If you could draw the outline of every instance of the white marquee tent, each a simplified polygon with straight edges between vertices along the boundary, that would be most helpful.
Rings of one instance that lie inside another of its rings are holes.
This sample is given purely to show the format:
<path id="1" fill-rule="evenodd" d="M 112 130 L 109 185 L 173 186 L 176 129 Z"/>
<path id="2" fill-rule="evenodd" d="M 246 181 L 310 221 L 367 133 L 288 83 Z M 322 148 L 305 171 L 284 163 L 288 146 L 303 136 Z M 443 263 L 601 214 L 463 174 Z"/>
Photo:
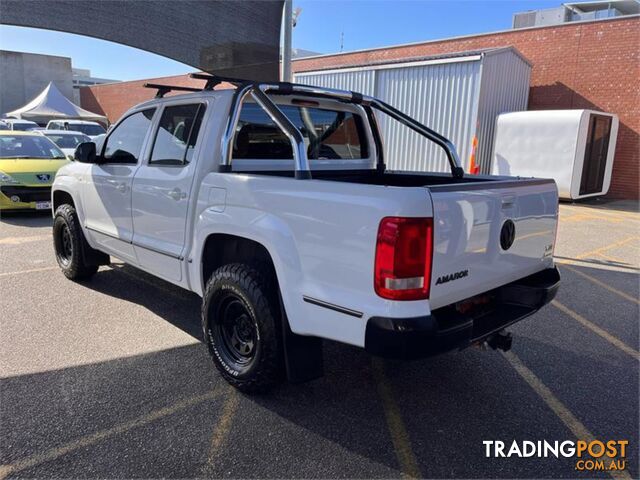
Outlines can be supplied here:
<path id="1" fill-rule="evenodd" d="M 7 117 L 11 117 L 34 121 L 38 123 L 46 123 L 50 120 L 59 119 L 74 119 L 98 121 L 106 125 L 108 120 L 105 116 L 88 111 L 74 104 L 63 95 L 53 82 L 50 82 L 46 88 L 36 97 L 24 106 L 6 114 Z"/>

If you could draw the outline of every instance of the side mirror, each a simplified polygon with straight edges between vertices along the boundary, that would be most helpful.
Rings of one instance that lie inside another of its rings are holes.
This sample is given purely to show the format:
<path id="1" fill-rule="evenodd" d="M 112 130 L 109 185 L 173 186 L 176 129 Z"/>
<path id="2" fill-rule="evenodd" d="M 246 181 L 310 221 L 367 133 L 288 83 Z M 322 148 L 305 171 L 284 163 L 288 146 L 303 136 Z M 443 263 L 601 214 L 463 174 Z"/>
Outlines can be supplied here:
<path id="1" fill-rule="evenodd" d="M 98 163 L 96 153 L 96 146 L 94 142 L 83 142 L 77 145 L 74 155 L 74 159 L 79 162 L 84 163 L 91 163 L 93 164 Z"/>

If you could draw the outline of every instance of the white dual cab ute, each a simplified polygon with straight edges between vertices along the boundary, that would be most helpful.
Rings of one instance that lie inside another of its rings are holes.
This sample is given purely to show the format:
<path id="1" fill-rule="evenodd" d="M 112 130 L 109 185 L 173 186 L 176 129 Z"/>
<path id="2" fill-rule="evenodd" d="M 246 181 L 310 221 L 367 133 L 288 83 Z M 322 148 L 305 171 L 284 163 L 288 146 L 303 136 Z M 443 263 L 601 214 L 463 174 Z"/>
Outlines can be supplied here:
<path id="1" fill-rule="evenodd" d="M 222 78 L 193 73 L 194 77 L 208 81 L 204 89 L 158 86 L 157 98 L 130 109 L 110 131 L 98 152 L 92 142 L 79 144 L 73 162 L 59 170 L 52 189 L 54 217 L 53 235 L 57 262 L 70 280 L 90 277 L 112 256 L 201 296 L 203 334 L 216 367 L 229 383 L 247 392 L 264 390 L 286 377 L 294 383 L 322 376 L 322 338 L 362 347 L 372 354 L 389 357 L 418 358 L 486 342 L 494 347 L 509 348 L 511 338 L 502 329 L 536 312 L 556 295 L 560 279 L 553 260 L 558 211 L 558 194 L 553 180 L 464 175 L 452 143 L 384 102 L 358 93 L 285 83 L 266 84 L 228 79 L 236 89 L 214 90 Z M 376 116 L 400 123 L 444 148 L 452 173 L 388 172 Z M 169 90 L 189 90 L 187 94 L 163 97 Z"/>

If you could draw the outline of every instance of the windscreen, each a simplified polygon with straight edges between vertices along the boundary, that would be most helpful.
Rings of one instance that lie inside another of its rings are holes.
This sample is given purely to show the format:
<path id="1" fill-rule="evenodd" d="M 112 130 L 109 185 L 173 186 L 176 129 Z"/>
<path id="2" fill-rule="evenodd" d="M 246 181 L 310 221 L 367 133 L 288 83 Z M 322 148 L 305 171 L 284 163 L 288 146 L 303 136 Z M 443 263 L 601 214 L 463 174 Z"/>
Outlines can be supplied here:
<path id="1" fill-rule="evenodd" d="M 90 136 L 94 136 L 102 134 L 106 132 L 106 131 L 103 127 L 99 125 L 87 124 L 70 124 L 69 127 L 70 130 L 76 130 Z"/>
<path id="2" fill-rule="evenodd" d="M 7 159 L 15 158 L 44 159 L 62 159 L 66 158 L 63 152 L 50 140 L 44 136 L 18 135 L 2 135 L 0 138 L 0 158 Z"/>
<path id="3" fill-rule="evenodd" d="M 37 125 L 33 123 L 22 123 L 14 122 L 13 124 L 13 128 L 11 129 L 18 131 L 26 131 L 31 129 L 35 127 L 37 127 Z"/>
<path id="4" fill-rule="evenodd" d="M 80 143 L 86 142 L 90 142 L 91 140 L 87 135 L 73 134 L 48 134 L 47 132 L 46 136 L 52 140 L 58 147 L 68 149 L 74 148 Z"/>
<path id="5" fill-rule="evenodd" d="M 362 119 L 359 115 L 346 111 L 291 105 L 278 105 L 282 111 L 301 132 L 305 140 L 308 158 L 318 160 L 341 159 L 359 159 L 368 158 L 367 141 Z M 233 146 L 233 159 L 293 159 L 291 142 L 258 104 L 248 102 L 243 105 Z"/>

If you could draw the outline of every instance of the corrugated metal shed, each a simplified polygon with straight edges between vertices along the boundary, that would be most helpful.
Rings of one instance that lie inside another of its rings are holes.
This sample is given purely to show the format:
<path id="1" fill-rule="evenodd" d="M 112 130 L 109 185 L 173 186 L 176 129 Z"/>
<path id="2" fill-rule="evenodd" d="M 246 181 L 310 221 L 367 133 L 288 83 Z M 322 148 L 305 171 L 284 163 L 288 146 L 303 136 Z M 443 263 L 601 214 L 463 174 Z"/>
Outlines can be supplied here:
<path id="1" fill-rule="evenodd" d="M 452 140 L 456 146 L 464 168 L 468 171 L 474 135 L 479 139 L 476 157 L 481 173 L 489 173 L 496 117 L 500 113 L 523 110 L 527 108 L 531 65 L 513 46 L 404 60 L 400 62 L 375 64 L 330 70 L 297 73 L 294 80 L 298 83 L 351 90 L 374 96 L 396 107 Z M 379 116 L 385 146 L 387 167 L 394 170 L 410 170 L 449 171 L 444 153 L 435 145 L 391 119 Z"/>

